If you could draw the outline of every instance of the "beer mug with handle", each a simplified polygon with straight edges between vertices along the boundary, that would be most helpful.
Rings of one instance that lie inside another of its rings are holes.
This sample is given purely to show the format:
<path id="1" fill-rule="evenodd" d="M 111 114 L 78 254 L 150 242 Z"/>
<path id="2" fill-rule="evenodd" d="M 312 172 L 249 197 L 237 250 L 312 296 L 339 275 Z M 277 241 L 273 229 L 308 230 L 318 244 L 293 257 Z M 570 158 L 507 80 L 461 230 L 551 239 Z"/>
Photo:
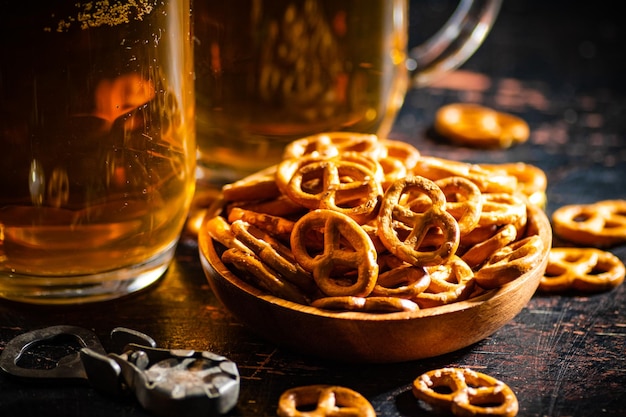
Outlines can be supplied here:
<path id="1" fill-rule="evenodd" d="M 223 1 L 195 0 L 194 5 L 195 54 L 198 160 L 198 184 L 218 187 L 275 163 L 280 159 L 285 144 L 295 139 L 327 131 L 347 131 L 387 135 L 408 88 L 426 86 L 439 76 L 458 67 L 468 59 L 484 40 L 499 12 L 501 0 L 460 0 L 455 10 L 440 30 L 420 45 L 408 51 L 408 0 L 235 0 Z"/>

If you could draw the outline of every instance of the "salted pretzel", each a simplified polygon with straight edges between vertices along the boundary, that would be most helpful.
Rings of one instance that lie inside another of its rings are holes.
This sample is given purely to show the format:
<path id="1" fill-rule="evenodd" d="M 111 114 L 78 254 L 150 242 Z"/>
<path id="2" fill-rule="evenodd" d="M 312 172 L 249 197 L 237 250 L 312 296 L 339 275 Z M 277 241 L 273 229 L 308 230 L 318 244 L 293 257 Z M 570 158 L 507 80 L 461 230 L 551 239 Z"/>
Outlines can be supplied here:
<path id="1" fill-rule="evenodd" d="M 418 310 L 419 306 L 414 302 L 408 299 L 391 296 L 370 296 L 366 297 L 344 296 L 336 296 L 334 297 L 324 297 L 316 299 L 311 302 L 311 306 L 323 309 L 331 310 L 364 312 L 375 313 L 387 313 L 413 311 Z"/>
<path id="2" fill-rule="evenodd" d="M 228 214 L 228 222 L 232 224 L 234 221 L 241 220 L 253 225 L 273 235 L 290 235 L 295 222 L 280 216 L 276 216 L 264 213 L 261 213 L 237 207 L 233 207 Z"/>
<path id="3" fill-rule="evenodd" d="M 329 132 L 310 136 L 293 141 L 286 146 L 283 155 L 283 159 L 301 158 L 306 156 L 325 157 L 333 157 L 346 152 L 356 152 L 365 155 L 376 157 L 380 156 L 381 150 L 378 137 L 372 134 L 362 134 L 351 132 Z"/>
<path id="4" fill-rule="evenodd" d="M 603 200 L 591 204 L 569 205 L 563 206 L 554 211 L 552 216 L 553 228 L 556 234 L 567 240 L 578 244 L 596 247 L 606 247 L 621 243 L 626 242 L 626 200 Z"/>
<path id="5" fill-rule="evenodd" d="M 475 244 L 465 251 L 460 257 L 473 269 L 483 264 L 491 255 L 507 245 L 515 241 L 518 235 L 517 232 L 517 228 L 510 223 L 499 228 L 496 233 L 480 242 Z"/>
<path id="6" fill-rule="evenodd" d="M 375 285 L 378 274 L 377 253 L 373 243 L 365 231 L 353 220 L 348 216 L 338 211 L 319 209 L 308 213 L 297 221 L 292 232 L 290 242 L 292 251 L 297 262 L 306 270 L 312 273 L 316 283 L 322 292 L 328 296 L 366 296 L 371 293 Z M 318 233 L 323 235 L 323 248 L 321 253 L 310 253 L 309 241 L 311 233 Z"/>
<path id="7" fill-rule="evenodd" d="M 563 292 L 571 290 L 586 292 L 597 292 L 606 291 L 618 286 L 624 281 L 626 270 L 622 261 L 616 256 L 609 252 L 594 248 L 579 248 L 561 247 L 559 248 L 552 248 L 549 254 L 548 263 L 545 273 L 540 282 L 539 289 L 545 292 Z"/>
<path id="8" fill-rule="evenodd" d="M 206 220 L 206 229 L 210 237 L 227 248 L 235 248 L 244 251 L 252 251 L 247 247 L 235 237 L 231 229 L 231 226 L 224 217 L 216 216 Z"/>
<path id="9" fill-rule="evenodd" d="M 422 155 L 413 170 L 414 175 L 420 175 L 435 181 L 452 176 L 458 176 L 466 178 L 473 182 L 477 185 L 481 192 L 486 193 L 507 193 L 511 194 L 515 192 L 517 188 L 517 178 L 514 176 L 501 171 L 495 172 L 484 168 L 478 164 L 473 164 L 436 157 Z"/>
<path id="10" fill-rule="evenodd" d="M 277 415 L 280 417 L 338 417 L 343 416 L 376 417 L 374 409 L 369 401 L 359 393 L 346 387 L 329 385 L 310 385 L 292 388 L 285 391 L 280 397 L 278 403 Z"/>
<path id="11" fill-rule="evenodd" d="M 522 143 L 527 141 L 530 135 L 530 129 L 526 121 L 519 117 L 509 113 L 499 111 L 497 115 L 497 121 L 501 128 L 500 141 L 500 147 L 509 147 L 516 144 Z"/>
<path id="12" fill-rule="evenodd" d="M 431 279 L 427 271 L 422 267 L 417 267 L 409 264 L 405 264 L 386 271 L 379 274 L 376 284 L 372 292 L 372 296 L 378 296 L 393 297 L 411 299 L 424 291 L 429 287 Z"/>
<path id="13" fill-rule="evenodd" d="M 465 236 L 477 226 L 481 217 L 483 202 L 482 194 L 479 189 L 474 183 L 467 179 L 462 177 L 449 177 L 435 181 L 436 185 L 440 187 L 446 198 L 445 210 L 449 213 L 456 219 L 459 227 L 460 236 Z"/>
<path id="14" fill-rule="evenodd" d="M 412 391 L 414 396 L 425 403 L 438 410 L 450 412 L 456 416 L 468 417 L 473 416 L 513 417 L 517 415 L 519 408 L 517 397 L 509 386 L 503 382 L 486 374 L 474 371 L 467 368 L 442 368 L 429 371 L 421 375 L 413 381 Z"/>
<path id="15" fill-rule="evenodd" d="M 279 165 L 280 181 L 279 187 L 286 195 L 299 204 L 310 209 L 329 209 L 340 212 L 349 216 L 361 223 L 365 222 L 374 216 L 382 193 L 381 185 L 375 172 L 362 162 L 355 162 L 355 155 L 347 155 L 343 154 L 340 158 L 311 158 L 295 161 L 290 160 L 284 161 Z M 375 161 L 369 160 L 377 165 Z"/>
<path id="16" fill-rule="evenodd" d="M 541 261 L 542 250 L 549 248 L 544 248 L 541 239 L 538 235 L 532 235 L 516 241 L 500 249 L 491 255 L 487 261 L 474 275 L 476 281 L 482 288 L 489 289 L 501 287 L 538 266 Z"/>
<path id="17" fill-rule="evenodd" d="M 286 280 L 280 278 L 279 274 L 264 263 L 253 252 L 233 248 L 225 251 L 222 255 L 221 259 L 226 264 L 230 264 L 246 276 L 255 279 L 255 283 L 261 288 L 278 297 L 301 304 L 308 304 L 309 300 L 300 289 Z"/>
<path id="18" fill-rule="evenodd" d="M 459 244 L 460 237 L 458 224 L 454 217 L 445 210 L 446 199 L 440 188 L 433 182 L 423 177 L 412 176 L 397 181 L 391 185 L 384 195 L 378 218 L 378 235 L 387 249 L 399 258 L 412 265 L 419 266 L 437 265 L 445 262 L 453 256 Z M 418 196 L 424 195 L 429 199 L 429 203 L 424 211 L 416 212 L 402 205 L 402 201 L 408 193 Z M 431 250 L 430 248 L 422 249 L 422 243 L 431 229 L 436 229 L 443 234 L 440 244 Z M 407 237 L 403 238 L 396 230 L 398 223 L 411 230 Z"/>
<path id="19" fill-rule="evenodd" d="M 285 246 L 271 236 L 263 232 L 252 225 L 241 220 L 235 220 L 231 225 L 232 234 L 251 251 L 256 254 L 259 259 L 278 274 L 277 279 L 281 277 L 309 293 L 313 293 L 316 288 L 314 284 L 312 276 L 296 262 L 289 248 Z"/>
<path id="20" fill-rule="evenodd" d="M 468 103 L 452 103 L 440 108 L 435 115 L 434 128 L 441 135 L 456 143 L 469 146 L 487 148 L 508 148 L 515 144 L 523 142 L 528 139 L 530 132 L 528 125 L 524 120 L 511 114 L 495 110 L 481 105 Z"/>
<path id="21" fill-rule="evenodd" d="M 481 195 L 483 202 L 478 225 L 482 226 L 494 225 L 499 226 L 509 224 L 513 224 L 521 230 L 526 223 L 527 219 L 527 208 L 525 200 L 521 196 L 516 194 L 500 193 L 484 193 Z"/>
<path id="22" fill-rule="evenodd" d="M 538 167 L 527 163 L 519 162 L 514 163 L 492 164 L 479 164 L 483 168 L 498 173 L 504 173 L 516 177 L 518 182 L 517 190 L 526 196 L 529 202 L 541 207 L 545 206 L 546 201 L 547 177 L 544 171 Z"/>
<path id="23" fill-rule="evenodd" d="M 427 267 L 426 270 L 430 277 L 430 284 L 426 290 L 416 295 L 413 299 L 421 308 L 435 307 L 460 301 L 467 299 L 474 289 L 474 274 L 470 267 L 458 256 L 454 256 L 451 260 L 444 264 Z"/>

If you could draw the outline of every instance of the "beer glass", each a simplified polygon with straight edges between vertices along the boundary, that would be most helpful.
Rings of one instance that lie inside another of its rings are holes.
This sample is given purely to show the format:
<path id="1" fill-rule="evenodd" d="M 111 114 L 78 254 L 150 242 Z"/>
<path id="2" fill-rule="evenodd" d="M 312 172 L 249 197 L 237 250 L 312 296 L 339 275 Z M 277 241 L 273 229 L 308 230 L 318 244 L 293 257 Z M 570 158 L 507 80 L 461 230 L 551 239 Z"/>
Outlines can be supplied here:
<path id="1" fill-rule="evenodd" d="M 0 297 L 18 301 L 45 304 L 70 304 L 112 299 L 140 290 L 159 279 L 170 263 L 193 196 L 195 184 L 195 127 L 190 0 L 139 0 L 131 2 L 98 2 L 78 0 L 53 0 L 40 3 L 0 0 L 3 21 L 0 27 L 0 241 Z"/>
<path id="2" fill-rule="evenodd" d="M 196 0 L 194 4 L 198 160 L 199 186 L 218 187 L 279 161 L 285 144 L 295 139 L 327 131 L 349 131 L 387 136 L 408 88 L 425 86 L 440 75 L 461 65 L 480 45 L 492 26 L 500 7 L 501 0 L 461 0 L 441 30 L 417 47 L 407 52 L 408 28 L 408 1 L 404 0 L 238 0 L 221 1 Z"/>

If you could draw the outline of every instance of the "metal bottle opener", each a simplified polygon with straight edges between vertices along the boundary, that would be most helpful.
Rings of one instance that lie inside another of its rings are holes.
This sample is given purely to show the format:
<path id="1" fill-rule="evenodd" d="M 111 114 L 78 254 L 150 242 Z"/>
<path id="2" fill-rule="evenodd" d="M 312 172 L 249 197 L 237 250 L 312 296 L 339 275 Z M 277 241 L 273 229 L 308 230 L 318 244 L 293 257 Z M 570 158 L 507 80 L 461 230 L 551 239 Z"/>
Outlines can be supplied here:
<path id="1" fill-rule="evenodd" d="M 159 349 L 152 338 L 135 330 L 119 327 L 111 332 L 111 342 L 120 353 L 107 353 L 94 333 L 84 328 L 63 325 L 49 327 L 22 334 L 9 341 L 0 355 L 0 369 L 10 375 L 24 379 L 80 381 L 86 381 L 95 389 L 118 398 L 132 392 L 143 408 L 158 416 L 184 416 L 188 417 L 209 416 L 227 413 L 236 405 L 239 396 L 240 378 L 236 364 L 222 356 L 205 351 Z M 62 357 L 52 369 L 42 369 L 20 366 L 19 362 L 24 353 L 43 343 L 58 340 L 63 337 L 71 337 L 82 346 L 80 351 Z"/>

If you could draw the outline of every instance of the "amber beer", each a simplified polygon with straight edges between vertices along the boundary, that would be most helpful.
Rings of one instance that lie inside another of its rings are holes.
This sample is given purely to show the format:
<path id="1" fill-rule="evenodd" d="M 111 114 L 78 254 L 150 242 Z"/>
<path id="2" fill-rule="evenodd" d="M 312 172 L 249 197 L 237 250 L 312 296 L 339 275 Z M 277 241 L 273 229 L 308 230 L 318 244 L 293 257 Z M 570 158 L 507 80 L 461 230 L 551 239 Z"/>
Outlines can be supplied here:
<path id="1" fill-rule="evenodd" d="M 387 133 L 405 92 L 407 77 L 404 63 L 407 36 L 405 0 L 232 0 L 224 1 L 196 0 L 194 4 L 197 117 L 197 137 L 203 180 L 219 185 L 278 162 L 287 141 L 324 131 L 349 130 L 367 133 Z"/>
<path id="2" fill-rule="evenodd" d="M 9 0 L 0 0 L 2 19 L 0 27 L 0 223 L 0 296 L 17 300 L 41 303 L 71 303 L 113 298 L 139 289 L 157 280 L 169 264 L 194 191 L 195 146 L 193 76 L 188 0 L 93 1 L 59 0 L 37 3 Z"/>

